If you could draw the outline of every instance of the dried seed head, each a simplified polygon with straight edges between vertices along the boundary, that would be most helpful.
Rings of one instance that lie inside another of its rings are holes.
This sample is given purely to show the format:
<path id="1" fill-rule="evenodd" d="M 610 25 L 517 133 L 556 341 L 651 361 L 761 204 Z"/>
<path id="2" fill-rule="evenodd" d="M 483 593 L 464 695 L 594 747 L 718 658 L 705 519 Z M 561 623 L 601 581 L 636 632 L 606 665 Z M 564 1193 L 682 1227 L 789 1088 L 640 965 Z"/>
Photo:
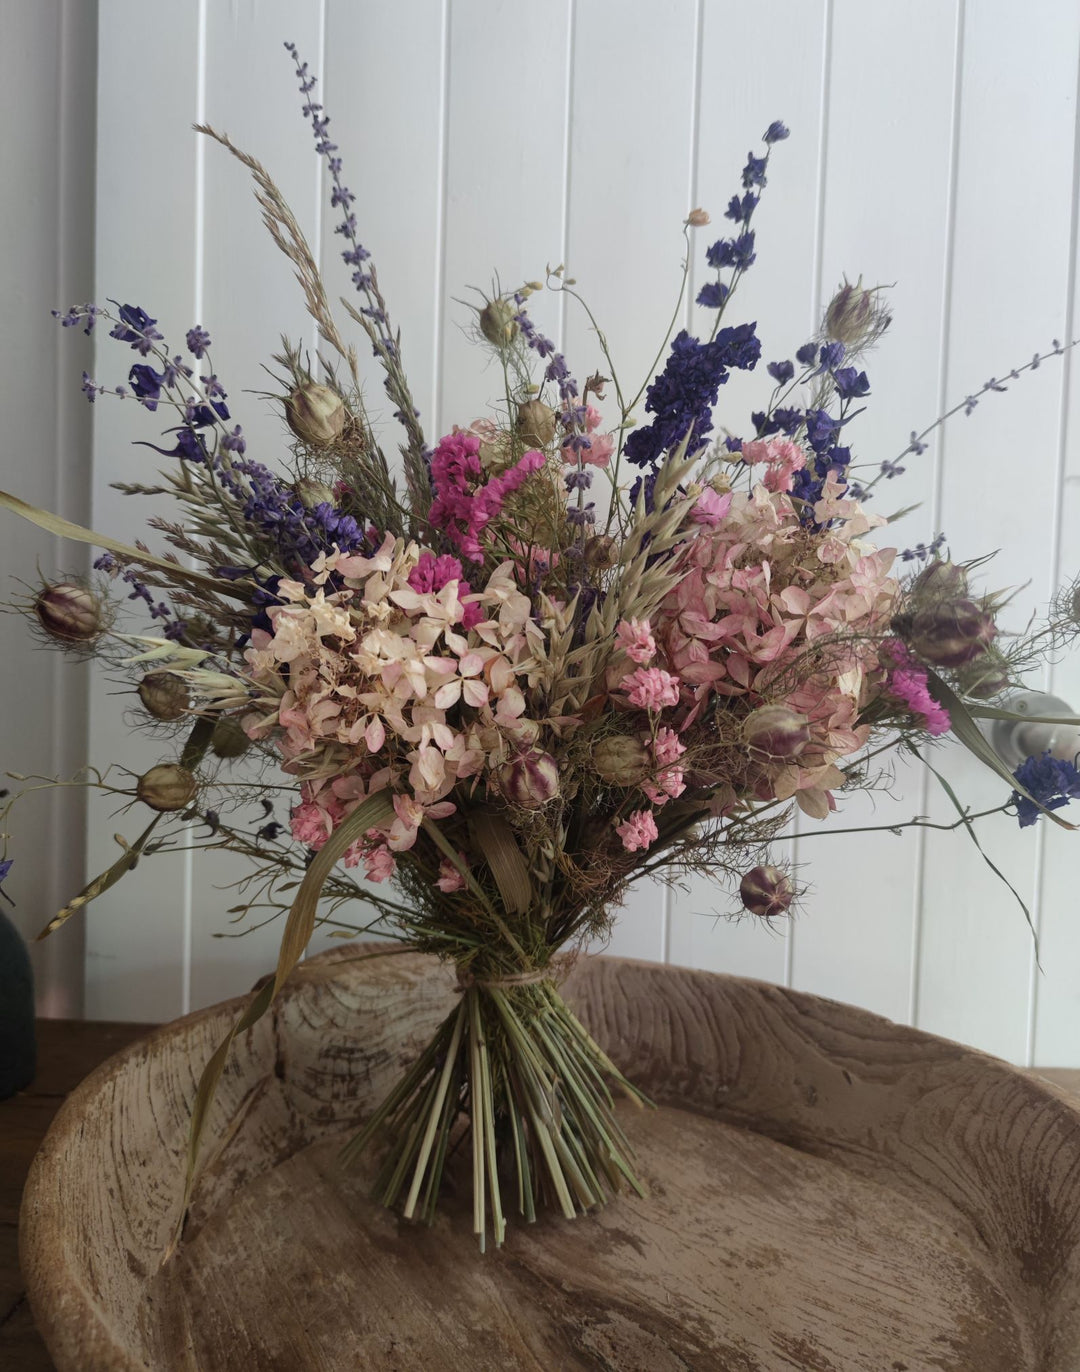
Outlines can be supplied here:
<path id="1" fill-rule="evenodd" d="M 341 436 L 345 427 L 347 415 L 344 403 L 339 395 L 327 387 L 312 381 L 295 388 L 285 400 L 285 418 L 289 428 L 302 443 L 312 449 L 324 449 L 333 445 Z"/>
<path id="2" fill-rule="evenodd" d="M 592 752 L 593 767 L 602 780 L 616 785 L 633 786 L 646 779 L 651 769 L 651 759 L 648 751 L 639 740 L 625 735 L 609 735 L 599 740 L 595 745 Z"/>
<path id="3" fill-rule="evenodd" d="M 546 448 L 554 438 L 557 426 L 557 419 L 555 411 L 540 400 L 532 399 L 519 406 L 516 423 L 517 432 L 525 443 L 535 448 Z"/>
<path id="4" fill-rule="evenodd" d="M 883 333 L 891 321 L 888 312 L 877 298 L 878 290 L 862 288 L 861 277 L 855 285 L 844 280 L 827 307 L 824 322 L 824 331 L 829 339 L 844 344 L 846 348 L 853 349 L 870 344 Z"/>
<path id="5" fill-rule="evenodd" d="M 691 227 L 702 227 L 706 226 L 711 222 L 709 214 L 704 210 L 700 208 L 694 208 L 687 217 L 686 224 Z"/>
<path id="6" fill-rule="evenodd" d="M 1011 684 L 1008 665 L 1000 653 L 990 649 L 970 663 L 966 664 L 957 671 L 958 684 L 965 695 L 979 700 L 987 700 L 1003 693 Z"/>
<path id="7" fill-rule="evenodd" d="M 747 716 L 742 727 L 744 741 L 748 744 L 752 756 L 765 761 L 787 761 L 798 757 L 810 742 L 811 736 L 807 717 L 779 704 L 768 704 L 760 707 Z"/>
<path id="8" fill-rule="evenodd" d="M 618 559 L 618 550 L 614 537 L 604 534 L 588 537 L 584 546 L 584 559 L 587 566 L 593 570 L 605 570 L 614 566 Z"/>
<path id="9" fill-rule="evenodd" d="M 137 798 L 153 809 L 160 812 L 171 812 L 185 809 L 197 794 L 197 781 L 192 772 L 178 763 L 162 763 L 151 768 L 139 778 L 136 789 Z"/>
<path id="10" fill-rule="evenodd" d="M 913 650 L 926 662 L 945 668 L 959 668 L 983 656 L 998 632 L 992 615 L 978 603 L 969 599 L 960 599 L 917 610 L 912 617 L 908 640 Z"/>
<path id="11" fill-rule="evenodd" d="M 176 674 L 165 671 L 157 671 L 145 674 L 137 689 L 140 701 L 149 714 L 156 719 L 166 722 L 172 722 L 182 717 L 190 706 L 190 694 L 186 683 Z"/>
<path id="12" fill-rule="evenodd" d="M 740 895 L 743 905 L 750 913 L 765 918 L 782 915 L 789 909 L 795 898 L 795 888 L 789 876 L 781 869 L 772 865 L 762 865 L 754 868 L 743 876 L 740 885 Z"/>
<path id="13" fill-rule="evenodd" d="M 915 596 L 936 597 L 967 597 L 969 590 L 969 583 L 967 571 L 964 567 L 945 560 L 936 560 L 928 565 L 914 580 L 911 585 L 911 594 Z"/>
<path id="14" fill-rule="evenodd" d="M 314 478 L 305 477 L 298 480 L 293 488 L 305 510 L 312 510 L 322 504 L 334 505 L 334 497 L 330 487 Z"/>
<path id="15" fill-rule="evenodd" d="M 499 783 L 506 798 L 514 804 L 527 809 L 535 809 L 549 802 L 559 794 L 559 775 L 557 761 L 549 754 L 535 748 L 504 763 L 499 771 Z"/>
<path id="16" fill-rule="evenodd" d="M 211 736 L 210 749 L 218 757 L 224 759 L 238 758 L 248 751 L 251 741 L 236 716 L 222 715 L 216 720 Z"/>
<path id="17" fill-rule="evenodd" d="M 501 350 L 506 348 L 513 340 L 519 330 L 515 317 L 517 311 L 514 303 L 500 297 L 487 302 L 479 314 L 479 327 L 485 339 L 495 347 Z"/>
<path id="18" fill-rule="evenodd" d="M 47 585 L 38 593 L 34 603 L 34 611 L 40 625 L 53 638 L 60 642 L 85 644 L 93 641 L 102 631 L 104 622 L 101 602 L 95 594 L 87 588 L 74 582 L 61 582 Z"/>

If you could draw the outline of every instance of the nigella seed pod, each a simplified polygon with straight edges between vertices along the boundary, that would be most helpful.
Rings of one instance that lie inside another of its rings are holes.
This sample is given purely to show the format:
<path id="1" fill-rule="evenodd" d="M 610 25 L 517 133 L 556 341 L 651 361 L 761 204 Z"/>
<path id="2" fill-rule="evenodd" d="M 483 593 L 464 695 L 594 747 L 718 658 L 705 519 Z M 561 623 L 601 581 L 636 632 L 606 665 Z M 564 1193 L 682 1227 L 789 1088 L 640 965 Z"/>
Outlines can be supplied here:
<path id="1" fill-rule="evenodd" d="M 593 570 L 606 570 L 615 565 L 618 555 L 618 550 L 615 540 L 612 536 L 604 534 L 598 534 L 587 539 L 584 546 L 584 559 L 587 566 Z"/>
<path id="2" fill-rule="evenodd" d="M 139 778 L 136 788 L 137 798 L 154 810 L 161 812 L 171 812 L 185 809 L 195 797 L 197 790 L 197 779 L 188 769 L 176 763 L 162 763 L 151 768 Z"/>
<path id="3" fill-rule="evenodd" d="M 984 654 L 996 636 L 997 631 L 992 615 L 971 599 L 961 599 L 919 610 L 912 616 L 909 637 L 909 645 L 924 661 L 945 668 L 960 668 Z"/>
<path id="4" fill-rule="evenodd" d="M 593 767 L 602 780 L 611 784 L 626 786 L 637 785 L 649 775 L 651 759 L 648 750 L 638 739 L 623 735 L 607 735 L 595 744 L 592 753 Z"/>
<path id="5" fill-rule="evenodd" d="M 484 338 L 495 347 L 501 350 L 506 348 L 513 340 L 519 330 L 515 319 L 516 309 L 512 302 L 501 298 L 488 301 L 479 314 L 479 327 Z"/>
<path id="6" fill-rule="evenodd" d="M 978 700 L 988 700 L 1003 693 L 1012 684 L 1007 663 L 999 654 L 990 649 L 974 661 L 960 668 L 957 673 L 958 684 L 965 695 Z"/>
<path id="7" fill-rule="evenodd" d="M 305 510 L 312 510 L 323 504 L 334 505 L 334 496 L 330 487 L 314 478 L 304 477 L 297 481 L 293 488 Z"/>
<path id="8" fill-rule="evenodd" d="M 512 803 L 526 809 L 535 809 L 549 802 L 559 794 L 559 774 L 557 761 L 548 753 L 535 748 L 504 763 L 499 770 L 499 782 L 504 795 Z"/>
<path id="9" fill-rule="evenodd" d="M 102 604 L 95 594 L 87 588 L 74 582 L 61 582 L 47 585 L 40 591 L 34 602 L 34 611 L 40 625 L 53 639 L 68 643 L 90 643 L 99 635 L 103 627 Z"/>
<path id="10" fill-rule="evenodd" d="M 967 597 L 969 590 L 969 583 L 966 569 L 950 561 L 938 560 L 931 563 L 916 577 L 911 586 L 911 594 L 922 597 Z"/>
<path id="11" fill-rule="evenodd" d="M 744 908 L 752 914 L 765 918 L 771 918 L 784 914 L 790 907 L 795 897 L 795 888 L 789 876 L 781 869 L 772 865 L 760 865 L 743 875 L 740 885 L 740 895 Z"/>
<path id="12" fill-rule="evenodd" d="M 247 752 L 251 741 L 236 716 L 222 715 L 217 720 L 212 731 L 210 745 L 211 751 L 218 757 L 224 759 L 235 759 Z"/>
<path id="13" fill-rule="evenodd" d="M 775 761 L 788 761 L 797 758 L 810 742 L 811 737 L 808 718 L 784 705 L 768 704 L 758 708 L 745 718 L 742 728 L 743 737 L 752 755 L 760 760 Z"/>
<path id="14" fill-rule="evenodd" d="M 346 409 L 341 397 L 328 387 L 309 381 L 295 388 L 284 402 L 286 423 L 295 436 L 309 448 L 322 449 L 332 446 L 342 435 L 346 421 Z"/>
<path id="15" fill-rule="evenodd" d="M 165 671 L 154 671 L 143 676 L 137 690 L 140 701 L 149 714 L 160 721 L 171 722 L 181 718 L 190 706 L 190 695 L 186 683 L 176 674 Z"/>
<path id="16" fill-rule="evenodd" d="M 546 448 L 554 438 L 557 426 L 557 419 L 555 411 L 543 402 L 532 398 L 518 407 L 516 429 L 523 441 L 533 448 Z"/>
<path id="17" fill-rule="evenodd" d="M 824 332 L 830 340 L 841 343 L 849 350 L 871 342 L 887 328 L 890 321 L 888 313 L 876 299 L 877 291 L 863 288 L 861 278 L 854 285 L 845 279 L 827 306 L 824 323 Z"/>

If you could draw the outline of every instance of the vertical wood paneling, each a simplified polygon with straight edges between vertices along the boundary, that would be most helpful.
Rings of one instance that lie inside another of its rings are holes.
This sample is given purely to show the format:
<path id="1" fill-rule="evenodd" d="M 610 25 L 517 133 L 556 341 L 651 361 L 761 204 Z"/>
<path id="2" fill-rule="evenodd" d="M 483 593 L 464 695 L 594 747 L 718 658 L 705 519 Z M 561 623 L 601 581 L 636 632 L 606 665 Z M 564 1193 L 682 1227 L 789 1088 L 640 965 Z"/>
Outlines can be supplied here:
<path id="1" fill-rule="evenodd" d="M 160 331 L 179 347 L 191 322 L 195 283 L 195 140 L 198 6 L 112 0 L 100 10 L 101 78 L 99 82 L 95 297 L 139 304 L 159 320 Z M 92 1018 L 165 1019 L 183 1012 L 183 972 L 189 952 L 184 928 L 188 909 L 184 857 L 169 855 L 141 865 L 87 911 L 87 1014 Z M 158 442 L 162 421 L 134 404 L 104 397 L 94 405 L 93 527 L 126 538 L 151 509 L 149 502 L 123 496 L 109 486 L 114 481 L 152 481 L 157 463 L 148 449 L 131 446 L 135 438 Z M 161 745 L 135 725 L 116 684 L 95 668 L 90 707 L 91 760 L 139 772 L 162 757 Z M 88 859 L 92 872 L 101 871 L 119 852 L 111 836 L 118 831 L 132 839 L 146 824 L 142 806 L 117 815 L 117 802 L 111 798 L 90 803 Z M 100 329 L 95 334 L 93 374 L 103 385 L 124 382 L 135 355 Z M 119 75 L 137 68 L 153 99 L 153 118 L 134 117 L 130 85 Z M 131 627 L 145 632 L 144 618 L 133 614 Z"/>
<path id="2" fill-rule="evenodd" d="M 0 289 L 5 307 L 5 328 L 0 340 L 0 401 L 4 415 L 4 440 L 0 456 L 0 484 L 26 498 L 85 522 L 88 502 L 90 419 L 78 390 L 80 371 L 89 364 L 89 340 L 59 329 L 48 310 L 91 293 L 93 239 L 84 229 L 93 204 L 93 110 L 96 73 L 96 6 L 48 1 L 11 10 L 5 32 L 11 69 L 0 96 L 2 124 L 9 132 L 0 152 L 5 193 L 0 204 Z M 0 771 L 69 776 L 83 764 L 86 748 L 87 673 L 54 653 L 35 651 L 25 623 L 14 615 L 0 618 L 0 695 L 4 724 L 0 729 Z M 85 803 L 79 791 L 41 793 L 15 813 L 8 853 L 16 863 L 6 888 L 17 901 L 12 917 L 29 938 L 84 881 Z M 0 595 L 5 601 L 36 581 L 36 571 L 77 573 L 88 565 L 84 550 L 59 542 L 8 516 L 0 528 Z M 39 1013 L 75 1017 L 83 1008 L 83 925 L 75 921 L 62 938 L 33 946 Z"/>
<path id="3" fill-rule="evenodd" d="M 938 411 L 942 352 L 940 318 L 946 283 L 951 173 L 953 86 L 957 16 L 955 5 L 934 0 L 892 0 L 870 7 L 853 0 L 834 0 L 821 248 L 822 297 L 825 302 L 844 277 L 870 285 L 887 284 L 895 322 L 880 346 L 863 361 L 871 381 L 871 400 L 847 433 L 867 480 L 877 473 L 879 461 L 899 454 L 913 425 L 922 428 Z M 793 945 L 793 983 L 903 1019 L 909 1015 L 917 890 L 916 833 L 832 833 L 835 829 L 905 822 L 918 813 L 921 777 L 916 766 L 897 764 L 886 788 L 839 798 L 839 813 L 826 823 L 803 820 L 799 853 L 808 893 Z M 907 462 L 904 478 L 878 486 L 871 507 L 884 516 L 912 503 L 921 508 L 874 537 L 881 546 L 903 547 L 933 538 L 934 463 L 931 453 Z M 911 70 L 919 68 L 925 91 L 919 101 L 909 101 Z"/>
<path id="4" fill-rule="evenodd" d="M 293 38 L 318 72 L 365 243 L 379 269 L 429 438 L 498 402 L 500 382 L 466 341 L 466 286 L 515 285 L 563 257 L 611 341 L 622 380 L 632 395 L 650 367 L 678 290 L 684 215 L 696 203 L 712 211 L 713 227 L 695 233 L 693 290 L 750 146 L 774 117 L 791 125 L 792 139 L 777 148 L 757 223 L 759 262 L 742 285 L 732 315 L 757 319 L 767 361 L 793 355 L 842 272 L 894 285 L 895 329 L 868 365 L 873 397 L 851 437 L 870 464 L 898 453 L 910 428 L 937 413 L 945 377 L 949 402 L 1065 332 L 1070 253 L 1075 249 L 1075 107 L 1080 17 L 1070 0 L 1051 0 L 1018 16 L 1009 0 L 759 2 L 565 0 L 544 9 L 491 0 L 416 0 L 408 6 L 338 0 L 251 0 L 172 6 L 108 0 L 100 20 L 97 294 L 142 303 L 178 343 L 201 299 L 215 360 L 254 456 L 273 463 L 283 450 L 279 419 L 253 391 L 281 330 L 312 337 L 287 265 L 265 239 L 239 167 L 208 146 L 200 183 L 191 125 L 203 89 L 207 116 L 268 164 L 321 253 L 331 296 L 351 290 L 330 208 L 318 211 L 313 148 L 281 40 Z M 810 891 L 795 936 L 713 918 L 728 902 L 704 880 L 670 896 L 653 883 L 633 891 L 612 951 L 784 979 L 906 1019 L 914 1002 L 922 1025 L 1022 1060 L 1032 1038 L 1040 1061 L 1080 1062 L 1074 841 L 1048 832 L 1040 888 L 1037 846 L 1008 819 L 984 831 L 994 853 L 1028 896 L 1038 892 L 1046 976 L 1030 996 L 1030 940 L 1019 911 L 960 834 L 820 836 L 806 824 L 798 853 Z M 950 427 L 900 482 L 878 488 L 881 512 L 921 499 L 923 508 L 890 532 L 900 544 L 932 536 L 937 513 L 957 558 L 1001 546 L 988 583 L 1031 586 L 1016 599 L 1014 625 L 1043 604 L 1080 545 L 1080 380 L 1050 363 Z M 183 1009 L 186 965 L 193 1006 L 243 989 L 271 958 L 278 929 L 231 943 L 212 939 L 234 897 L 215 888 L 243 869 L 199 858 L 186 896 L 182 858 L 147 863 L 89 912 L 88 1010 L 98 1015 L 162 1017 Z M 107 487 L 151 469 L 132 437 L 155 438 L 157 418 L 103 399 L 95 408 L 94 519 L 107 530 L 128 534 L 142 510 Z M 561 341 L 578 380 L 606 366 L 579 307 L 551 296 L 533 300 L 536 320 Z M 139 768 L 157 759 L 157 744 L 128 730 L 100 679 L 93 695 L 93 754 Z M 837 825 L 907 820 L 924 805 L 917 775 L 905 773 L 891 796 L 845 802 Z M 733 377 L 722 394 L 717 426 L 742 434 L 769 386 L 763 370 Z M 1000 799 L 998 785 L 949 744 L 935 755 L 974 807 Z M 130 91 L 112 78 L 136 56 L 154 95 L 154 121 L 133 120 Z M 393 452 L 397 440 L 378 374 L 360 339 L 366 401 Z M 108 860 L 113 830 L 133 831 L 139 816 L 113 818 L 99 805 L 91 822 L 93 862 Z M 99 380 L 121 380 L 131 360 L 123 346 L 98 340 Z M 1076 655 L 1055 668 L 1054 688 L 1080 706 Z M 965 12 L 962 81 L 955 86 L 959 7 Z M 1051 537 L 1060 464 L 1065 472 L 1058 541 Z M 1021 453 L 1028 497 L 1011 501 Z M 199 69 L 199 13 L 205 17 L 205 65 Z M 957 165 L 953 164 L 953 112 L 959 88 Z M 693 331 L 709 326 L 701 311 L 686 309 Z"/>
<path id="5" fill-rule="evenodd" d="M 1040 1064 L 1080 1062 L 1080 922 L 1076 918 L 1079 859 L 1075 835 L 1046 824 L 1042 839 L 1042 869 L 1037 893 L 1041 967 L 1033 967 L 1029 1013 L 1030 1060 Z M 1058 454 L 1060 484 L 1053 539 L 1053 578 L 1058 589 L 1080 585 L 1080 374 L 1073 351 L 1063 359 L 1064 390 Z M 1080 259 L 1077 252 L 1080 229 L 1080 68 L 1079 64 L 1073 111 L 1074 137 L 1073 158 L 1070 307 L 1064 338 L 1074 339 L 1080 327 Z M 1080 712 L 1080 653 L 1074 647 L 1049 668 L 1045 678 L 1048 689 Z"/>
<path id="6" fill-rule="evenodd" d="M 773 384 L 763 370 L 767 361 L 792 355 L 813 331 L 819 166 L 817 157 L 823 108 L 822 58 L 826 23 L 825 0 L 796 7 L 779 0 L 751 7 L 706 2 L 702 11 L 699 135 L 693 201 L 711 213 L 713 223 L 693 234 L 693 294 L 712 275 L 705 262 L 706 247 L 732 226 L 722 215 L 731 196 L 741 190 L 740 175 L 751 147 L 758 151 L 761 135 L 774 119 L 784 119 L 792 132 L 789 140 L 777 145 L 770 165 L 769 182 L 755 216 L 758 262 L 742 281 L 730 307 L 730 321 L 756 320 L 763 345 L 763 365 L 752 373 L 734 373 L 722 389 L 716 415 L 717 431 L 745 435 L 750 431 L 750 414 L 766 402 Z M 685 890 L 673 889 L 669 954 L 673 962 L 783 982 L 789 925 L 766 926 L 756 920 L 726 917 L 740 908 L 734 879 L 721 889 L 709 878 L 693 877 Z M 731 60 L 733 53 L 753 50 L 763 31 L 782 31 L 787 39 L 770 53 L 768 81 L 757 64 Z M 715 316 L 693 305 L 690 329 L 706 337 Z"/>
<path id="7" fill-rule="evenodd" d="M 1065 329 L 1067 273 L 1071 248 L 1075 95 L 1080 11 L 1068 0 L 1030 8 L 1020 24 L 1008 0 L 983 0 L 967 6 L 956 208 L 957 246 L 951 284 L 952 320 L 946 368 L 954 386 L 967 391 L 991 375 L 1001 375 Z M 955 420 L 946 437 L 941 519 L 956 557 L 1001 548 L 985 575 L 989 586 L 1024 587 L 1002 619 L 1016 629 L 1047 602 L 1052 580 L 1052 527 L 1063 377 L 1060 365 L 1047 365 L 981 404 L 969 418 Z M 1012 1060 L 1023 1060 L 1028 1050 L 1028 1004 L 1031 939 L 1021 914 L 973 848 L 954 834 L 930 833 L 926 843 L 920 1018 L 923 1027 L 975 1043 Z M 1035 895 L 1036 846 L 1011 817 L 996 817 L 980 831 L 995 860 L 1029 903 Z M 941 749 L 941 764 L 965 802 L 977 810 L 1002 799 L 1002 785 L 958 748 Z M 1038 214 L 1003 209 L 1003 198 L 1031 185 L 1038 186 Z M 1041 88 L 1055 96 L 1034 101 L 1027 98 L 1035 71 Z M 1019 478 L 1030 498 L 1009 498 Z"/>
<path id="8" fill-rule="evenodd" d="M 212 335 L 212 363 L 228 394 L 232 421 L 243 425 L 248 457 L 279 470 L 288 447 L 280 407 L 258 393 L 278 389 L 265 372 L 270 352 L 277 352 L 282 334 L 298 344 L 311 340 L 312 332 L 292 263 L 280 252 L 264 228 L 247 169 L 209 139 L 201 149 L 203 183 L 199 267 L 190 308 Z M 283 41 L 293 41 L 315 70 L 320 50 L 323 0 L 245 0 L 241 3 L 207 5 L 201 54 L 205 120 L 263 163 L 291 207 L 308 242 L 317 249 L 319 187 L 312 169 L 317 163 L 310 127 L 300 112 L 303 103 Z M 210 1004 L 244 989 L 274 964 L 282 930 L 280 920 L 254 929 L 262 915 L 230 926 L 226 910 L 243 899 L 229 886 L 249 870 L 249 864 L 229 853 L 198 853 L 192 875 L 190 901 L 190 1005 Z M 257 800 L 235 811 L 228 819 L 240 827 L 257 829 L 267 818 Z M 293 790 L 284 788 L 269 794 L 278 822 L 287 822 Z M 222 767 L 222 775 L 256 779 L 262 774 L 243 764 Z M 215 938 L 249 929 L 242 937 Z M 312 98 L 322 99 L 320 85 Z"/>

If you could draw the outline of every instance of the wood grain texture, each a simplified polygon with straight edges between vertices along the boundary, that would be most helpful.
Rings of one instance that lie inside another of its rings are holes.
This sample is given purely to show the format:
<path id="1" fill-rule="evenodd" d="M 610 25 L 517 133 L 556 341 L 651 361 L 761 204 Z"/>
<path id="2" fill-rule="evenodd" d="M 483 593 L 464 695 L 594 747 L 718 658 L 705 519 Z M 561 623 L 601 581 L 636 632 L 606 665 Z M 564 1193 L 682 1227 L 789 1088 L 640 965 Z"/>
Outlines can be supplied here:
<path id="1" fill-rule="evenodd" d="M 177 1259 L 159 1268 L 181 1187 L 188 1105 L 200 1067 L 236 1013 L 235 1001 L 169 1025 L 99 1069 L 64 1106 L 33 1167 L 23 1208 L 22 1256 L 33 1307 L 60 1372 L 152 1369 L 545 1369 L 891 1372 L 1063 1372 L 1076 1366 L 1080 1316 L 1080 1111 L 1054 1086 L 967 1049 L 829 1001 L 737 978 L 612 959 L 583 959 L 567 983 L 567 994 L 603 1047 L 661 1105 L 657 1111 L 624 1113 L 650 1193 L 643 1201 L 621 1196 L 601 1213 L 570 1223 L 551 1218 L 512 1232 L 503 1251 L 480 1257 L 469 1229 L 465 1172 L 432 1231 L 407 1225 L 367 1200 L 365 1172 L 341 1173 L 336 1160 L 341 1134 L 365 1115 L 454 1000 L 450 972 L 418 954 L 366 957 L 338 948 L 301 967 L 275 1011 L 240 1040 L 215 1104 L 205 1170 Z"/>

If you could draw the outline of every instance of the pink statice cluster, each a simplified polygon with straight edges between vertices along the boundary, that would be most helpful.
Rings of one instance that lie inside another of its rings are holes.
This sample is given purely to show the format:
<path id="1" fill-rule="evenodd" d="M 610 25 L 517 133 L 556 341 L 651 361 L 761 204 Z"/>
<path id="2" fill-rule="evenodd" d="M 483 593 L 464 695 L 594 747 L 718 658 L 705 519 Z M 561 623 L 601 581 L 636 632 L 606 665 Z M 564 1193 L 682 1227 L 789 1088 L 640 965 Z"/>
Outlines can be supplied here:
<path id="1" fill-rule="evenodd" d="M 480 536 L 500 512 L 507 497 L 520 488 L 527 478 L 544 467 L 546 460 L 545 454 L 538 450 L 527 451 L 503 473 L 485 480 L 480 455 L 481 438 L 477 433 L 460 430 L 442 438 L 431 459 L 431 477 L 435 495 L 428 517 L 433 525 L 444 533 L 468 560 L 479 563 L 485 558 Z"/>

